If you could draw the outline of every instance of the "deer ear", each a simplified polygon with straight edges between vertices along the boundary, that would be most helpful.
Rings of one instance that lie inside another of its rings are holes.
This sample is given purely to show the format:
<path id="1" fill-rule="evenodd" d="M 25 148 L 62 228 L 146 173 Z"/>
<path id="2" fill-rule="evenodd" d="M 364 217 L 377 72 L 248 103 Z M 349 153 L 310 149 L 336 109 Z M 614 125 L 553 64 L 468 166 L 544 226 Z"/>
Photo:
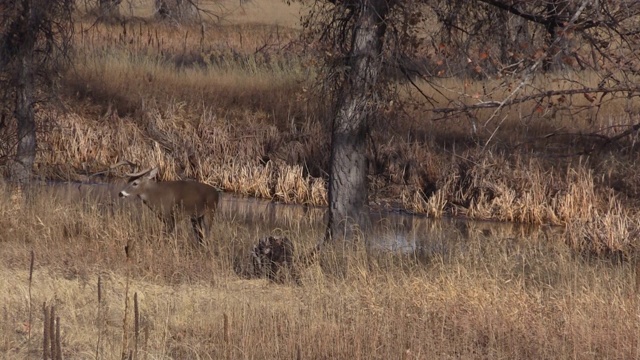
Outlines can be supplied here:
<path id="1" fill-rule="evenodd" d="M 153 167 L 149 172 L 146 177 L 149 179 L 153 179 L 157 176 L 158 170 L 158 168 L 157 167 Z"/>

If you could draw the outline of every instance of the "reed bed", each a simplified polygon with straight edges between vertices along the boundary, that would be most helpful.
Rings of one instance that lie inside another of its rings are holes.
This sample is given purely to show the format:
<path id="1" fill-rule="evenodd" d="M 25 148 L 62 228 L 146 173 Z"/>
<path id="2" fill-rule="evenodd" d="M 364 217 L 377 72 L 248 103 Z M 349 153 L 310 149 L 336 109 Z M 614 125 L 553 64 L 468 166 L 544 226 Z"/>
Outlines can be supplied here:
<path id="1" fill-rule="evenodd" d="M 41 357 L 45 323 L 43 304 L 54 307 L 60 330 L 59 346 L 63 358 L 112 358 L 124 355 L 139 358 L 354 358 L 358 359 L 459 357 L 470 358 L 635 358 L 638 353 L 638 306 L 633 264 L 591 260 L 576 255 L 567 244 L 553 239 L 557 232 L 533 227 L 521 232 L 470 221 L 448 230 L 444 222 L 435 223 L 426 233 L 434 237 L 442 231 L 461 232 L 460 241 L 450 234 L 434 251 L 422 256 L 329 248 L 320 261 L 302 270 L 303 286 L 272 284 L 263 279 L 247 279 L 233 271 L 260 235 L 279 233 L 291 237 L 301 252 L 310 249 L 322 234 L 321 219 L 303 223 L 295 212 L 290 223 L 277 226 L 251 218 L 242 219 L 240 207 L 217 214 L 212 241 L 221 244 L 218 255 L 189 246 L 187 224 L 181 224 L 176 235 L 165 236 L 155 215 L 120 205 L 107 212 L 90 200 L 79 202 L 58 197 L 54 191 L 33 191 L 31 197 L 0 202 L 0 221 L 3 230 L 0 269 L 0 300 L 4 306 L 0 337 L 0 353 L 4 359 Z M 30 272 L 31 251 L 35 258 Z"/>
<path id="2" fill-rule="evenodd" d="M 46 179 L 81 180 L 126 158 L 144 167 L 158 165 L 162 179 L 193 178 L 227 191 L 272 202 L 223 198 L 207 248 L 198 250 L 189 245 L 187 224 L 181 223 L 176 234 L 164 234 L 160 221 L 139 203 L 114 201 L 52 186 L 38 189 L 0 185 L 0 304 L 0 358 L 40 358 L 45 350 L 53 357 L 162 359 L 181 358 L 345 358 L 353 359 L 494 358 L 535 358 L 626 359 L 639 357 L 637 238 L 640 185 L 637 170 L 637 139 L 631 136 L 605 148 L 581 132 L 612 136 L 635 122 L 636 105 L 625 100 L 607 101 L 597 108 L 584 99 L 549 99 L 540 110 L 525 107 L 497 114 L 480 112 L 477 117 L 436 120 L 420 103 L 401 109 L 390 107 L 372 129 L 369 156 L 370 201 L 373 210 L 400 209 L 442 219 L 413 229 L 410 235 L 425 240 L 418 247 L 409 236 L 363 250 L 360 245 L 327 247 L 316 262 L 302 269 L 302 286 L 273 283 L 249 277 L 248 253 L 259 237 L 281 234 L 293 240 L 298 254 L 309 253 L 323 234 L 329 147 L 327 108 L 314 76 L 318 72 L 312 52 L 297 41 L 297 23 L 281 8 L 257 0 L 263 11 L 229 12 L 219 23 L 181 24 L 151 20 L 150 1 L 129 11 L 134 17 L 123 23 L 97 24 L 90 15 L 79 14 L 73 65 L 60 86 L 63 108 L 39 108 L 40 134 L 36 173 Z M 438 96 L 510 91 L 507 83 L 447 79 L 436 84 L 439 92 L 420 82 L 421 90 L 442 102 Z M 452 217 L 529 224 L 516 231 L 500 223 L 460 222 L 449 227 Z M 535 78 L 531 86 L 569 87 L 572 82 Z M 599 81 L 592 73 L 564 74 L 576 82 L 591 84 Z M 131 169 L 117 168 L 109 173 L 119 177 Z M 459 100 L 470 104 L 479 98 L 468 96 Z M 409 90 L 399 95 L 411 99 L 416 94 Z M 223 11 L 230 10 L 235 3 L 225 2 Z M 569 105 L 585 110 L 576 115 Z"/>
<path id="3" fill-rule="evenodd" d="M 605 146 L 582 133 L 612 136 L 636 122 L 637 105 L 627 100 L 607 100 L 597 106 L 580 97 L 547 99 L 540 109 L 530 106 L 438 121 L 421 102 L 401 109 L 392 106 L 373 127 L 368 155 L 371 208 L 397 209 L 438 218 L 451 217 L 562 226 L 565 234 L 553 238 L 553 246 L 569 246 L 576 254 L 548 255 L 553 271 L 526 255 L 513 255 L 477 249 L 487 257 L 431 258 L 427 267 L 416 267 L 413 260 L 361 259 L 360 254 L 337 255 L 334 265 L 346 260 L 352 268 L 347 279 L 329 280 L 323 274 L 341 272 L 316 266 L 305 271 L 305 289 L 266 285 L 261 281 L 241 279 L 234 271 L 253 241 L 267 231 L 294 237 L 304 251 L 314 245 L 322 231 L 309 229 L 305 214 L 268 229 L 242 227 L 229 218 L 219 225 L 227 245 L 221 258 L 184 250 L 181 233 L 166 244 L 155 219 L 139 209 L 140 219 L 131 220 L 131 208 L 55 202 L 36 196 L 51 211 L 43 215 L 16 192 L 2 205 L 3 279 L 24 278 L 26 254 L 33 247 L 39 268 L 48 274 L 44 283 L 35 283 L 37 302 L 73 304 L 58 309 L 64 331 L 76 331 L 63 346 L 72 353 L 92 353 L 90 344 L 100 337 L 104 355 L 122 352 L 123 325 L 111 326 L 122 315 L 127 278 L 133 293 L 138 291 L 145 316 L 156 319 L 149 331 L 148 357 L 189 357 L 202 354 L 212 357 L 317 357 L 390 358 L 458 357 L 549 358 L 559 355 L 582 357 L 636 357 L 635 297 L 627 290 L 637 249 L 639 196 L 636 135 Z M 126 158 L 144 167 L 158 165 L 162 179 L 189 178 L 207 182 L 225 191 L 284 203 L 326 206 L 329 132 L 326 102 L 319 90 L 314 52 L 297 41 L 296 24 L 279 25 L 257 17 L 199 25 L 135 19 L 119 24 L 97 23 L 88 15 L 78 21 L 74 60 L 60 87 L 63 108 L 39 108 L 41 127 L 36 173 L 45 179 L 82 180 Z M 432 87 L 420 82 L 421 90 L 443 104 L 442 93 L 468 104 L 485 98 L 468 97 L 489 88 L 491 95 L 507 94 L 514 85 L 495 80 L 446 79 Z M 535 79 L 532 87 L 570 88 L 571 84 L 597 84 L 600 79 L 590 72 Z M 89 313 L 97 307 L 81 307 L 94 299 L 99 274 L 106 285 L 105 320 L 91 329 Z M 13 333 L 5 336 L 4 349 L 25 356 L 36 348 L 15 346 L 24 330 L 12 328 L 23 319 L 7 312 Z M 623 263 L 617 269 L 577 260 L 581 254 Z M 25 305 L 12 289 L 6 289 L 8 309 Z M 415 93 L 408 89 L 399 96 L 415 99 Z M 58 287 L 82 296 L 60 295 Z M 111 173 L 120 176 L 130 169 L 119 168 Z M 131 252 L 129 261 L 124 254 L 125 245 Z"/>
<path id="4" fill-rule="evenodd" d="M 198 25 L 135 19 L 118 24 L 96 23 L 89 16 L 78 21 L 74 62 L 61 87 L 65 110 L 42 108 L 40 143 L 36 172 L 44 178 L 80 180 L 121 160 L 128 159 L 142 166 L 159 166 L 162 179 L 189 178 L 205 181 L 226 191 L 280 202 L 324 206 L 327 202 L 326 184 L 329 154 L 329 131 L 326 102 L 318 88 L 313 52 L 297 41 L 298 29 L 294 25 L 286 27 L 258 18 Z M 548 99 L 541 112 L 525 106 L 516 109 L 479 112 L 475 118 L 460 117 L 439 121 L 424 111 L 424 103 L 402 109 L 391 108 L 373 128 L 370 143 L 370 201 L 373 207 L 401 209 L 434 217 L 452 216 L 553 225 L 597 223 L 603 217 L 620 215 L 624 224 L 637 213 L 639 188 L 635 163 L 635 138 L 624 139 L 613 146 L 591 153 L 584 151 L 600 145 L 579 134 L 589 132 L 610 137 L 633 122 L 634 104 L 624 100 L 607 100 L 595 106 L 584 98 Z M 433 85 L 418 82 L 422 92 L 445 104 L 443 95 L 473 94 L 489 87 L 492 97 L 515 86 L 498 80 L 476 81 L 448 78 Z M 576 84 L 596 84 L 600 79 L 588 72 L 561 75 L 565 78 L 536 78 L 525 92 L 549 83 L 556 89 L 567 89 Z M 609 239 L 602 243 L 595 241 L 570 241 L 575 244 L 593 244 L 596 253 L 601 245 L 632 254 L 635 241 Z M 415 99 L 415 94 L 408 89 L 399 96 Z M 469 104 L 479 100 L 472 97 L 459 100 Z M 111 172 L 120 175 L 131 169 L 122 169 Z M 635 234 L 631 224 L 626 231 Z"/>

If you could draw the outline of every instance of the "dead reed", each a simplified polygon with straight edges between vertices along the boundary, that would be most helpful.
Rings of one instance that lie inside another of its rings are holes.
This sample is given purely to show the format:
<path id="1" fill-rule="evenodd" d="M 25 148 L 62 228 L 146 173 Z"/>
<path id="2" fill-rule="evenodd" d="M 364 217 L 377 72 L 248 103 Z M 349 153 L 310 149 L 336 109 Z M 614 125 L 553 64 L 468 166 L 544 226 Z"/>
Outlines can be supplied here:
<path id="1" fill-rule="evenodd" d="M 420 252 L 390 253 L 335 247 L 302 273 L 302 287 L 279 285 L 240 276 L 250 248 L 264 234 L 286 235 L 305 253 L 322 237 L 322 210 L 314 207 L 271 210 L 263 203 L 257 216 L 241 211 L 251 203 L 235 203 L 217 215 L 212 242 L 220 245 L 218 254 L 190 249 L 185 225 L 168 239 L 155 215 L 136 205 L 82 201 L 44 191 L 14 189 L 0 183 L 0 301 L 3 313 L 0 325 L 0 357 L 7 358 L 78 358 L 330 358 L 334 359 L 531 358 L 629 359 L 638 357 L 637 267 L 632 263 L 637 235 L 638 178 L 633 140 L 619 144 L 628 151 L 594 153 L 585 157 L 567 156 L 585 150 L 585 140 L 560 129 L 609 133 L 633 120 L 625 109 L 632 104 L 613 103 L 598 110 L 612 115 L 594 119 L 587 103 L 586 116 L 576 117 L 554 98 L 541 114 L 528 108 L 502 116 L 503 121 L 486 123 L 464 118 L 433 122 L 423 109 L 389 109 L 390 126 L 382 121 L 372 130 L 370 158 L 371 204 L 408 209 L 434 217 L 460 216 L 483 219 L 566 226 L 564 234 L 555 236 L 553 227 L 533 227 L 514 232 L 470 222 L 448 228 L 446 219 L 415 231 L 429 240 Z M 228 191 L 290 203 L 326 205 L 327 129 L 322 99 L 310 95 L 315 84 L 313 62 L 300 54 L 292 27 L 264 26 L 265 17 L 276 16 L 273 4 L 260 3 L 266 10 L 253 13 L 255 18 L 203 28 L 147 21 L 93 25 L 93 18 L 79 23 L 76 59 L 62 86 L 66 113 L 43 107 L 37 173 L 43 177 L 80 179 L 122 159 L 161 167 L 163 178 L 198 178 Z M 458 80 L 440 86 L 473 94 L 488 84 Z M 44 304 L 42 313 L 30 312 L 31 304 Z M 149 8 L 132 10 L 143 16 Z"/>
<path id="2" fill-rule="evenodd" d="M 192 251 L 189 245 L 187 223 L 179 229 L 175 239 L 167 239 L 153 214 L 142 212 L 139 219 L 132 221 L 133 211 L 121 209 L 108 216 L 95 207 L 74 203 L 44 192 L 33 197 L 14 213 L 18 219 L 12 238 L 3 238 L 0 266 L 0 301 L 6 309 L 4 323 L 16 325 L 16 330 L 0 332 L 0 355 L 6 358 L 27 357 L 45 346 L 50 353 L 69 358 L 87 356 L 112 359 L 124 354 L 133 358 L 250 357 L 262 358 L 277 357 L 382 359 L 391 357 L 426 358 L 453 356 L 468 358 L 633 358 L 638 350 L 638 304 L 635 297 L 635 265 L 578 257 L 564 241 L 554 240 L 554 229 L 532 228 L 519 232 L 479 223 L 461 223 L 449 229 L 445 222 L 432 223 L 434 228 L 420 231 L 430 239 L 425 253 L 404 255 L 355 249 L 336 249 L 334 254 L 302 271 L 302 287 L 272 284 L 262 280 L 246 280 L 233 272 L 234 260 L 243 258 L 260 235 L 282 231 L 295 241 L 297 248 L 309 249 L 322 234 L 321 220 L 307 224 L 274 225 L 238 216 L 236 211 L 220 213 L 216 223 L 214 240 L 223 244 L 218 255 Z M 28 319 L 30 250 L 40 255 L 32 268 L 32 303 L 46 303 L 49 315 L 34 313 L 34 328 L 44 328 L 48 335 L 34 331 L 32 345 L 27 346 L 28 331 L 23 326 Z M 132 242 L 137 245 L 128 258 L 121 249 Z M 0 210 L 6 211 L 10 203 L 0 201 Z M 64 229 L 79 226 L 79 231 L 65 233 Z M 3 218 L 1 226 L 12 220 Z"/>

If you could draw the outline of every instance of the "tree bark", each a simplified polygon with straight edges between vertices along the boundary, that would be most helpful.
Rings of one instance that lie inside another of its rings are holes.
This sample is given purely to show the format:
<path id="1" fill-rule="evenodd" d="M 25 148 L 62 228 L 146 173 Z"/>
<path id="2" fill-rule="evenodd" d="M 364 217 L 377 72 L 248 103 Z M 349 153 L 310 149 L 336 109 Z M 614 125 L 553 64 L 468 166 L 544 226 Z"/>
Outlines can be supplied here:
<path id="1" fill-rule="evenodd" d="M 571 16 L 570 5 L 567 0 L 550 0 L 546 6 L 546 10 L 547 22 L 545 26 L 547 31 L 546 46 L 547 44 L 547 57 L 544 59 L 543 66 L 544 71 L 556 71 L 564 69 L 566 67 L 563 60 L 569 56 L 571 43 L 568 37 L 565 33 L 565 26 Z"/>
<path id="2" fill-rule="evenodd" d="M 0 116 L 0 126 L 5 126 L 5 117 L 12 111 L 12 129 L 15 125 L 15 132 L 10 139 L 2 139 L 7 143 L 2 147 L 13 153 L 7 164 L 8 175 L 16 181 L 23 182 L 29 181 L 31 177 L 37 149 L 36 124 L 36 104 L 49 98 L 55 94 L 56 81 L 59 77 L 63 68 L 68 62 L 73 30 L 73 13 L 75 1 L 71 0 L 0 0 L 0 5 L 5 11 L 1 13 L 4 18 L 0 36 L 0 81 L 3 85 L 0 89 L 0 96 L 4 101 L 4 107 Z"/>
<path id="3" fill-rule="evenodd" d="M 359 7 L 352 34 L 350 53 L 347 61 L 344 80 L 337 98 L 332 130 L 329 188 L 329 215 L 325 241 L 351 238 L 358 230 L 366 230 L 370 225 L 368 202 L 368 193 L 366 144 L 370 121 L 377 109 L 377 80 L 382 67 L 382 48 L 386 28 L 385 19 L 390 6 L 387 0 L 359 0 L 353 5 Z"/>
<path id="4" fill-rule="evenodd" d="M 171 19 L 175 21 L 184 21 L 194 19 L 198 13 L 198 9 L 196 5 L 197 0 L 155 0 L 155 7 L 157 15 L 162 19 Z"/>
<path id="5" fill-rule="evenodd" d="M 35 89 L 34 56 L 37 30 L 32 28 L 37 25 L 37 10 L 30 0 L 23 0 L 22 17 L 22 39 L 18 53 L 18 70 L 16 82 L 16 97 L 15 114 L 17 125 L 17 147 L 15 160 L 11 169 L 11 176 L 14 181 L 23 182 L 29 182 L 36 153 L 36 146 L 35 101 Z"/>
<path id="6" fill-rule="evenodd" d="M 30 59 L 21 59 L 21 70 L 16 96 L 16 105 L 17 139 L 18 141 L 15 160 L 11 175 L 13 180 L 20 182 L 28 182 L 30 178 L 35 158 L 37 144 L 36 141 L 36 127 L 35 123 L 33 71 Z"/>
<path id="7" fill-rule="evenodd" d="M 118 19 L 120 16 L 119 6 L 122 0 L 99 0 L 99 7 L 100 17 L 104 20 L 111 20 Z"/>

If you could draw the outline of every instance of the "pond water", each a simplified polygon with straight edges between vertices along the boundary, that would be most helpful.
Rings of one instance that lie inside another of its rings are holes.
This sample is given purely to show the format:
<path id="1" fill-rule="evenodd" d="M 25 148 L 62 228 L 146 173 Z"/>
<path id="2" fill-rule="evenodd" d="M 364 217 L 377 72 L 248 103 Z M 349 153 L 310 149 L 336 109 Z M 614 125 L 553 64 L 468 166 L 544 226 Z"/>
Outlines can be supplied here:
<path id="1" fill-rule="evenodd" d="M 469 251 L 470 241 L 488 242 L 509 247 L 519 246 L 525 243 L 531 245 L 533 239 L 537 242 L 551 240 L 559 240 L 562 235 L 562 228 L 498 222 L 447 218 L 435 219 L 420 215 L 415 215 L 399 212 L 371 212 L 372 231 L 364 236 L 370 248 L 398 253 L 448 257 Z M 281 204 L 253 198 L 240 197 L 229 194 L 223 194 L 219 203 L 218 216 L 240 223 L 251 229 L 286 229 L 303 226 L 322 236 L 326 224 L 326 209 L 301 205 Z"/>
<path id="2" fill-rule="evenodd" d="M 524 254 L 534 252 L 550 253 L 559 251 L 566 254 L 566 247 L 558 249 L 558 244 L 563 244 L 563 229 L 559 227 L 551 227 L 449 218 L 437 219 L 397 212 L 388 212 L 380 211 L 371 213 L 372 229 L 364 237 L 369 248 L 393 253 L 415 255 L 421 258 L 432 258 L 436 256 L 443 259 L 451 259 L 462 256 L 483 256 L 488 252 L 495 254 Z M 259 238 L 270 235 L 298 236 L 302 239 L 291 238 L 294 242 L 301 241 L 320 242 L 326 223 L 326 208 L 278 203 L 226 193 L 222 192 L 216 217 L 233 225 L 233 229 L 244 228 L 242 236 L 248 248 Z M 118 184 L 98 184 L 54 183 L 39 187 L 73 202 L 78 197 L 110 206 L 127 206 L 142 207 L 141 202 L 119 199 L 117 195 L 119 188 Z"/>
<path id="3" fill-rule="evenodd" d="M 566 245 L 564 229 L 560 227 L 537 226 L 487 221 L 475 221 L 458 218 L 433 219 L 425 216 L 379 211 L 371 214 L 372 228 L 364 237 L 368 255 L 373 255 L 376 260 L 370 263 L 390 271 L 383 273 L 394 274 L 399 270 L 412 272 L 426 270 L 429 275 L 438 272 L 485 275 L 507 283 L 514 281 L 545 288 L 572 285 L 585 274 L 590 274 L 584 281 L 598 281 L 606 273 L 618 283 L 635 284 L 635 268 L 633 263 L 583 256 Z M 222 193 L 212 230 L 213 246 L 224 246 L 230 264 L 239 275 L 252 277 L 251 252 L 260 237 L 286 235 L 294 244 L 296 253 L 303 257 L 322 240 L 326 224 L 326 208 L 274 203 L 269 201 Z M 166 238 L 161 222 L 138 200 L 117 198 L 117 185 L 57 184 L 37 187 L 37 191 L 49 193 L 58 200 L 57 207 L 73 206 L 81 198 L 98 216 L 131 218 L 132 231 L 153 231 L 152 238 Z M 189 221 L 181 221 L 173 243 L 179 248 L 192 235 Z M 340 269 L 331 265 L 332 251 L 322 251 L 320 265 Z M 71 225 L 84 223 L 71 221 Z"/>

